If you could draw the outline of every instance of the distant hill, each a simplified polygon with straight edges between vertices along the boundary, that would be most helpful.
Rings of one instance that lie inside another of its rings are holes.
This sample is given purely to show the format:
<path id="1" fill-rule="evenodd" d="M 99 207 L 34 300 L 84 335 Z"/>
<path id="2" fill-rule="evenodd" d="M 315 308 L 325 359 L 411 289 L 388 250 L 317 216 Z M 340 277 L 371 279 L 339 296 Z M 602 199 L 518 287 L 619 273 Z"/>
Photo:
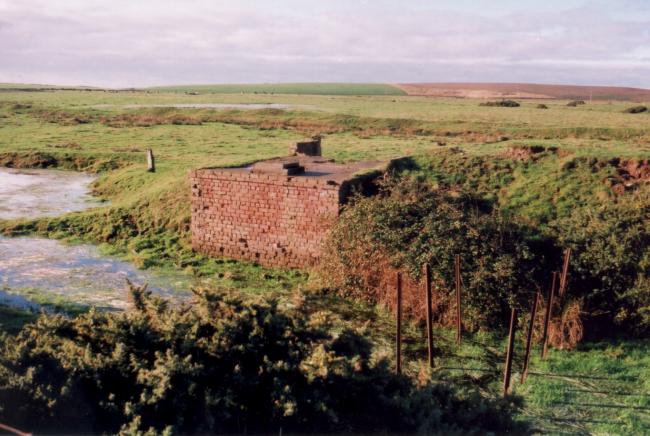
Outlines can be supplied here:
<path id="1" fill-rule="evenodd" d="M 488 98 L 551 99 L 611 100 L 650 101 L 650 90 L 638 88 L 603 86 L 589 86 L 567 85 L 500 83 L 411 83 L 395 85 L 410 95 L 419 96 L 427 96 L 469 98 Z"/>
<path id="2" fill-rule="evenodd" d="M 0 91 L 36 91 L 59 90 L 101 90 L 102 88 L 95 87 L 89 86 L 66 86 L 43 84 L 35 84 L 13 83 L 0 83 Z"/>
<path id="3" fill-rule="evenodd" d="M 216 84 L 165 86 L 142 88 L 106 88 L 87 86 L 66 86 L 39 84 L 0 83 L 0 92 L 17 91 L 52 91 L 59 90 L 129 92 L 138 91 L 172 93 L 201 94 L 282 94 L 309 95 L 344 95 L 413 96 L 496 99 L 502 98 L 521 99 L 550 99 L 611 100 L 645 102 L 650 101 L 650 89 L 608 86 L 593 86 L 511 83 L 414 83 L 392 84 L 370 83 L 297 83 L 253 84 Z"/>
<path id="4" fill-rule="evenodd" d="M 406 95 L 406 92 L 395 86 L 386 84 L 354 83 L 279 83 L 277 84 L 231 84 L 197 85 L 166 86 L 146 88 L 146 90 L 164 92 L 201 93 L 236 94 L 236 93 L 281 94 L 324 95 Z"/>

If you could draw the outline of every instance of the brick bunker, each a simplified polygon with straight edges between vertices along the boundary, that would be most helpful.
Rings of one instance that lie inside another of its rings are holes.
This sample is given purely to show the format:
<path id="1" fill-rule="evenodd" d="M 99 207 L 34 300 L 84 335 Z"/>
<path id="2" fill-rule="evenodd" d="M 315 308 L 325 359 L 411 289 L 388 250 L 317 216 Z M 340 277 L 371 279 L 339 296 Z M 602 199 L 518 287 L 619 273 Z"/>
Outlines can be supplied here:
<path id="1" fill-rule="evenodd" d="M 192 193 L 191 205 L 192 211 L 192 246 L 196 251 L 213 256 L 223 256 L 237 259 L 254 261 L 264 266 L 301 267 L 313 265 L 318 258 L 325 238 L 339 214 L 341 207 L 349 196 L 358 189 L 368 189 L 372 182 L 386 167 L 380 162 L 365 162 L 350 164 L 338 164 L 319 156 L 306 156 L 297 152 L 298 156 L 275 159 L 259 162 L 250 166 L 234 168 L 210 168 L 194 170 L 190 174 Z"/>

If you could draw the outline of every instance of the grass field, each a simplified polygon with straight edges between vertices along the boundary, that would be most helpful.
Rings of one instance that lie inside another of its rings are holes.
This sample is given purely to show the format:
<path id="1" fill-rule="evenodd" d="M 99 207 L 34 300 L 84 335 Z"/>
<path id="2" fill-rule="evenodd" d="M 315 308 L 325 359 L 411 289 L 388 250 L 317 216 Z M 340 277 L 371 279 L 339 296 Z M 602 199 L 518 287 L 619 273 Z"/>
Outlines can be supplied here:
<path id="1" fill-rule="evenodd" d="M 575 208 L 589 208 L 606 201 L 618 201 L 602 182 L 616 168 L 597 164 L 616 158 L 650 159 L 650 114 L 623 114 L 629 103 L 597 103 L 571 108 L 563 101 L 545 101 L 549 110 L 536 109 L 537 101 L 525 101 L 520 108 L 478 107 L 479 100 L 441 99 L 402 96 L 396 88 L 373 85 L 292 85 L 279 86 L 165 87 L 142 92 L 66 91 L 0 93 L 0 166 L 48 166 L 98 172 L 95 193 L 111 202 L 105 207 L 52 219 L 0 222 L 0 231 L 9 234 L 35 233 L 94 242 L 144 268 L 163 268 L 210 280 L 211 286 L 253 293 L 272 292 L 282 296 L 308 282 L 308 272 L 267 269 L 247 263 L 205 258 L 190 251 L 187 172 L 195 167 L 235 165 L 286 154 L 290 142 L 317 133 L 322 134 L 324 155 L 338 160 L 385 159 L 412 154 L 414 165 L 403 170 L 440 184 L 461 185 L 490 196 L 538 226 L 552 225 L 557 218 L 570 215 Z M 514 388 L 526 400 L 520 418 L 532 421 L 536 427 L 554 433 L 641 434 L 650 432 L 649 342 L 628 340 L 609 343 L 585 343 L 576 351 L 553 350 L 545 362 L 534 358 L 528 384 Z M 448 330 L 437 331 L 439 375 L 459 383 L 460 378 L 482 387 L 486 395 L 498 395 L 504 339 L 501 335 L 475 334 L 457 349 Z M 324 297 L 321 303 L 341 314 L 342 322 L 361 324 L 370 318 L 373 341 L 390 354 L 393 322 L 382 309 Z M 422 368 L 424 353 L 423 329 L 413 324 L 407 330 L 408 371 L 415 377 Z M 147 105 L 280 103 L 291 106 L 286 110 L 182 109 Z M 556 152 L 545 152 L 529 161 L 508 157 L 511 148 L 534 145 L 557 148 Z M 3 328 L 14 331 L 34 315 L 2 307 Z M 153 174 L 145 172 L 145 149 L 154 148 L 158 170 Z"/>

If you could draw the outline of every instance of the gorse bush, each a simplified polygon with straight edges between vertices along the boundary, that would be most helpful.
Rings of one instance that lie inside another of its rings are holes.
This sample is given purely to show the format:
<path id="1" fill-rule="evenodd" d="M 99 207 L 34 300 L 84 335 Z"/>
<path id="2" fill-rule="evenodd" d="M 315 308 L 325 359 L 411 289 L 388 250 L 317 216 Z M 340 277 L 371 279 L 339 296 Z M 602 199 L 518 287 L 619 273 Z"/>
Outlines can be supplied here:
<path id="1" fill-rule="evenodd" d="M 513 100 L 501 100 L 499 101 L 493 101 L 483 102 L 479 104 L 479 106 L 490 107 L 520 107 L 519 103 Z"/>
<path id="2" fill-rule="evenodd" d="M 281 309 L 276 300 L 245 301 L 231 294 L 197 292 L 198 300 L 194 307 L 173 307 L 140 289 L 133 289 L 133 311 L 118 314 L 93 311 L 73 319 L 46 314 L 14 336 L 0 337 L 0 420 L 26 430 L 47 433 L 187 433 L 352 432 L 403 432 L 464 433 L 513 430 L 509 403 L 486 401 L 473 392 L 458 393 L 444 384 L 429 382 L 417 384 L 408 378 L 394 375 L 387 360 L 372 357 L 372 345 L 358 332 L 343 328 L 332 334 L 331 316 L 326 312 L 308 312 L 300 296 L 294 297 L 293 308 Z"/>
<path id="3" fill-rule="evenodd" d="M 624 110 L 624 113 L 636 114 L 645 112 L 649 109 L 647 107 L 642 105 L 640 105 L 636 106 L 630 107 Z"/>
<path id="4" fill-rule="evenodd" d="M 381 195 L 370 198 L 358 198 L 353 205 L 345 211 L 331 233 L 320 269 L 324 285 L 344 295 L 392 305 L 394 301 L 395 275 L 398 270 L 406 275 L 405 308 L 417 317 L 424 317 L 424 304 L 422 278 L 422 267 L 425 263 L 431 265 L 435 292 L 434 309 L 438 322 L 446 324 L 453 320 L 454 257 L 460 255 L 462 267 L 464 323 L 470 329 L 493 328 L 505 325 L 511 307 L 527 307 L 537 286 L 539 272 L 544 269 L 544 258 L 534 253 L 544 250 L 531 247 L 519 225 L 501 216 L 489 203 L 466 194 L 433 189 L 428 185 L 413 179 L 391 180 L 384 185 Z"/>

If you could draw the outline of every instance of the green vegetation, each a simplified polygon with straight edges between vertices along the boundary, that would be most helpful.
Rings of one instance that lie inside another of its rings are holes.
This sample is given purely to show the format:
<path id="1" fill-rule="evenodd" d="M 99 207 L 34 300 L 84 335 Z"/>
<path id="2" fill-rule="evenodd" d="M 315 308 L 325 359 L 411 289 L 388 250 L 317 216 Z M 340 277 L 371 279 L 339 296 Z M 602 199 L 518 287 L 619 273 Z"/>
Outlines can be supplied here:
<path id="1" fill-rule="evenodd" d="M 403 201 L 396 197 L 385 205 L 366 203 L 390 219 L 371 229 L 387 229 L 378 241 L 406 248 L 397 265 L 407 266 L 417 287 L 417 269 L 422 260 L 450 254 L 421 239 L 422 253 L 404 242 L 416 240 L 406 230 L 417 231 L 431 209 L 431 218 L 447 210 L 456 220 L 441 220 L 444 226 L 424 230 L 432 239 L 455 248 L 469 240 L 478 251 L 477 260 L 504 259 L 502 272 L 516 268 L 516 283 L 502 289 L 495 285 L 499 271 L 491 266 L 471 270 L 490 273 L 492 287 L 527 310 L 535 284 L 544 289 L 550 266 L 558 265 L 560 248 L 573 248 L 568 301 L 560 301 L 556 314 L 560 315 L 570 301 L 579 301 L 586 339 L 572 351 L 552 349 L 546 362 L 534 357 L 528 383 L 513 389 L 524 400 L 516 418 L 545 431 L 583 433 L 650 433 L 647 412 L 648 384 L 647 340 L 632 341 L 628 336 L 646 334 L 650 325 L 649 250 L 650 190 L 643 162 L 650 158 L 650 125 L 624 112 L 630 103 L 592 103 L 569 108 L 566 101 L 543 101 L 549 110 L 538 110 L 539 101 L 522 101 L 520 108 L 480 107 L 477 100 L 441 99 L 395 95 L 328 95 L 254 94 L 232 94 L 179 89 L 174 92 L 45 91 L 0 93 L 0 165 L 76 169 L 99 174 L 92 190 L 108 202 L 100 208 L 55 218 L 0 222 L 0 232 L 11 234 L 35 233 L 96 243 L 144 268 L 164 268 L 208 281 L 210 287 L 236 290 L 239 296 L 263 294 L 280 298 L 279 309 L 264 301 L 260 310 L 298 326 L 297 349 L 310 351 L 311 326 L 302 326 L 293 308 L 293 289 L 306 286 L 310 272 L 268 269 L 244 262 L 206 258 L 192 252 L 189 242 L 189 209 L 186 176 L 195 167 L 235 165 L 285 154 L 291 140 L 322 133 L 325 156 L 344 161 L 412 156 L 396 173 L 416 180 L 419 186 L 441 188 L 446 195 L 417 197 L 423 204 L 406 203 L 411 226 L 395 233 Z M 159 345 L 175 339 L 191 348 L 191 336 L 204 333 L 179 322 L 177 337 L 169 325 L 152 326 L 152 320 L 206 322 L 200 311 L 182 314 L 167 308 L 159 318 L 142 314 L 86 314 L 79 318 L 45 317 L 13 338 L 3 338 L 9 357 L 16 344 L 49 344 L 62 353 L 48 362 L 60 369 L 74 363 L 85 371 L 56 381 L 74 390 L 103 370 L 128 378 L 142 373 L 143 384 L 125 383 L 133 397 L 143 392 L 152 403 L 126 408 L 109 432 L 129 424 L 131 429 L 198 429 L 199 422 L 176 422 L 186 404 L 170 403 L 170 384 L 153 390 L 155 378 L 173 373 L 187 394 L 193 380 L 196 361 L 183 362 L 172 346 L 171 361 L 151 353 L 143 367 L 129 367 L 110 349 L 121 341 L 135 355 L 145 352 L 128 332 L 154 331 Z M 446 328 L 436 328 L 436 368 L 431 375 L 423 370 L 424 342 L 422 325 L 415 319 L 407 323 L 405 335 L 406 380 L 397 381 L 399 396 L 429 389 L 413 383 L 424 372 L 430 386 L 445 385 L 438 398 L 473 402 L 478 391 L 490 409 L 499 395 L 504 343 L 501 329 L 467 333 L 465 342 L 458 348 Z M 364 379 L 387 383 L 392 379 L 376 360 L 391 354 L 394 325 L 390 314 L 354 299 L 323 293 L 310 300 L 310 320 L 321 310 L 336 318 L 319 344 L 331 344 L 345 328 L 368 327 L 349 337 L 370 342 L 374 355 L 335 353 L 344 367 L 357 357 L 365 366 Z M 275 103 L 290 105 L 288 110 L 265 110 L 153 107 L 194 104 Z M 0 325 L 14 333 L 35 315 L 3 308 Z M 70 395 L 46 413 L 35 413 L 44 429 L 50 416 L 64 417 L 80 404 Z M 353 430 L 350 415 L 339 415 L 337 395 L 322 391 L 324 401 L 341 423 L 325 428 Z M 496 309 L 485 314 L 468 304 L 476 328 L 487 323 L 479 315 L 491 316 L 497 325 L 504 325 L 502 301 L 488 301 Z M 108 399 L 90 404 L 100 416 L 116 416 L 116 403 Z M 445 241 L 444 232 L 455 225 L 466 230 L 491 231 L 487 239 L 458 232 Z M 440 411 L 466 429 L 475 426 L 440 404 L 423 408 Z M 431 421 L 413 419 L 413 410 L 400 402 L 390 405 L 411 420 L 406 429 Z M 172 404 L 176 411 L 152 425 L 153 407 Z M 23 386 L 22 395 L 31 395 L 26 373 L 16 368 L 13 389 Z M 154 148 L 159 171 L 147 174 L 144 150 Z M 87 326 L 92 321 L 116 333 L 105 342 Z M 303 429 L 293 415 L 281 418 L 284 431 Z M 436 268 L 441 279 L 449 282 L 450 265 L 447 257 Z M 512 235 L 515 245 L 488 245 L 499 234 Z M 37 356 L 27 353 L 14 364 L 29 366 L 29 359 L 50 359 L 49 351 Z M 297 359 L 288 374 L 307 378 Z M 609 337 L 609 343 L 589 342 L 611 336 L 612 327 L 628 338 Z M 46 399 L 69 394 L 64 390 L 47 392 Z M 247 429 L 280 431 L 274 417 L 272 426 Z M 89 351 L 88 360 L 64 348 Z M 357 384 L 355 374 L 336 382 Z M 475 217 L 466 210 L 469 204 L 480 207 Z M 88 420 L 80 423 L 86 429 L 102 424 Z M 359 395 L 380 396 L 359 386 Z M 472 265 L 471 252 L 463 253 L 467 266 Z M 431 428 L 444 429 L 443 422 L 434 420 Z M 338 291 L 352 293 L 355 287 L 347 285 Z M 225 429 L 234 421 L 219 418 Z M 295 397 L 307 401 L 307 390 Z M 268 413 L 259 426 L 271 423 Z M 276 321 L 261 324 L 273 330 Z M 440 316 L 441 326 L 453 321 Z M 231 383 L 234 391 L 245 386 Z M 361 416 L 368 411 L 352 409 Z"/>
<path id="2" fill-rule="evenodd" d="M 642 174 L 634 170 L 640 161 L 606 157 L 565 155 L 555 148 L 521 146 L 512 148 L 500 156 L 474 156 L 459 152 L 444 152 L 416 159 L 402 174 L 421 178 L 441 189 L 458 189 L 469 192 L 497 205 L 513 226 L 517 223 L 525 227 L 528 240 L 538 240 L 533 255 L 557 264 L 559 257 L 558 250 L 550 251 L 548 246 L 569 247 L 573 249 L 572 274 L 570 282 L 571 296 L 565 307 L 581 304 L 587 336 L 598 337 L 615 325 L 632 333 L 645 334 L 650 327 L 648 289 L 650 245 L 650 187 Z M 545 279 L 536 281 L 545 290 Z M 529 288 L 524 281 L 517 286 Z"/>
<path id="3" fill-rule="evenodd" d="M 200 85 L 166 86 L 149 88 L 147 90 L 165 92 L 202 93 L 233 94 L 241 93 L 264 94 L 333 95 L 406 95 L 406 93 L 400 89 L 391 85 L 379 84 L 347 83 L 281 83 L 277 84 L 242 84 L 238 85 L 232 84 Z"/>
<path id="4" fill-rule="evenodd" d="M 636 114 L 645 112 L 649 109 L 645 106 L 640 105 L 636 106 L 630 107 L 624 110 L 625 113 Z"/>
<path id="5" fill-rule="evenodd" d="M 444 383 L 414 380 L 394 375 L 385 359 L 372 359 L 372 344 L 358 332 L 346 329 L 332 334 L 331 315 L 321 310 L 310 314 L 307 304 L 298 302 L 294 309 L 281 309 L 273 298 L 250 303 L 229 295 L 199 292 L 197 303 L 190 309 L 174 309 L 140 289 L 132 290 L 135 311 L 122 314 L 91 313 L 69 320 L 62 317 L 43 316 L 16 336 L 3 338 L 0 354 L 0 400 L 2 421 L 43 432 L 101 433 L 108 432 L 194 433 L 343 432 L 412 432 L 417 430 L 435 433 L 506 431 L 517 428 L 509 415 L 510 405 L 505 401 L 487 401 L 477 394 L 462 393 Z"/>
<path id="6" fill-rule="evenodd" d="M 501 100 L 499 101 L 493 101 L 483 102 L 478 106 L 489 107 L 521 107 L 520 103 L 517 102 L 513 100 Z"/>
<path id="7" fill-rule="evenodd" d="M 517 388 L 516 392 L 526 398 L 527 408 L 525 413 L 540 428 L 544 428 L 552 433 L 563 432 L 602 434 L 647 434 L 650 430 L 650 372 L 650 349 L 647 341 L 603 342 L 585 344 L 575 351 L 552 350 L 548 360 L 540 361 L 536 356 L 532 363 L 534 369 L 530 380 L 524 385 Z"/>
<path id="8" fill-rule="evenodd" d="M 453 287 L 454 257 L 460 255 L 463 267 L 465 326 L 471 330 L 497 330 L 506 324 L 510 307 L 526 308 L 536 289 L 536 283 L 547 268 L 544 256 L 552 253 L 552 247 L 543 247 L 549 254 L 536 249 L 525 238 L 525 231 L 512 222 L 500 217 L 489 203 L 466 193 L 433 189 L 427 184 L 405 179 L 384 184 L 381 195 L 356 200 L 354 206 L 344 212 L 332 232 L 320 270 L 326 286 L 343 294 L 376 303 L 394 306 L 395 275 L 397 271 L 405 272 L 404 308 L 415 317 L 425 320 L 425 307 L 422 301 L 422 264 L 430 264 L 434 291 L 434 316 L 438 323 L 448 325 L 454 323 L 455 313 Z"/>

